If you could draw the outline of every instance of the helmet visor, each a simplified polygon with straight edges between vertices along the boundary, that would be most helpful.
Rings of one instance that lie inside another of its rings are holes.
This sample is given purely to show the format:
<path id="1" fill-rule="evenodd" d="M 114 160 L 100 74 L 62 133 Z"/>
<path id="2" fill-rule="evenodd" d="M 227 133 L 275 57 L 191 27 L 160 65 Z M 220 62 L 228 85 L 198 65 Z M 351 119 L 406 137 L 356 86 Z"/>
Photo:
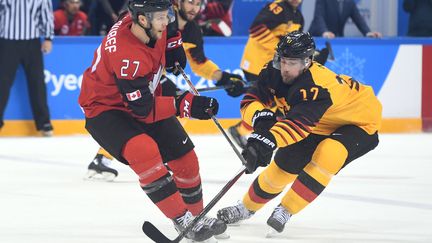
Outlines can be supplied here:
<path id="1" fill-rule="evenodd" d="M 167 9 L 168 11 L 167 15 L 163 14 L 162 11 L 152 12 L 146 13 L 145 16 L 151 21 L 155 20 L 156 21 L 163 21 L 168 20 L 168 23 L 171 23 L 175 21 L 175 15 L 174 11 L 172 7 L 170 7 Z"/>

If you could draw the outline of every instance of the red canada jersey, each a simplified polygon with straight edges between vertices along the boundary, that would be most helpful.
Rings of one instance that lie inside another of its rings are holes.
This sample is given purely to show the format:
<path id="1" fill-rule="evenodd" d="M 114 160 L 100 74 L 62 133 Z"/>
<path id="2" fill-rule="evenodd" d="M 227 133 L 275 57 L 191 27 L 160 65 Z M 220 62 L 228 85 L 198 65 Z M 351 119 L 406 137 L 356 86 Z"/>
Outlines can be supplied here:
<path id="1" fill-rule="evenodd" d="M 132 33 L 130 29 L 132 22 L 130 15 L 126 15 L 123 19 L 114 24 L 109 32 L 95 52 L 92 64 L 84 73 L 79 101 L 80 106 L 82 107 L 87 118 L 92 118 L 107 110 L 120 110 L 128 112 L 134 117 L 142 119 L 146 122 L 146 117 L 141 117 L 135 114 L 128 106 L 126 101 L 145 100 L 151 100 L 152 111 L 152 115 L 148 122 L 152 122 L 159 119 L 154 117 L 157 109 L 158 116 L 162 116 L 166 117 L 175 115 L 175 109 L 173 97 L 162 97 L 159 81 L 165 62 L 166 38 L 166 31 L 164 31 L 162 38 L 156 41 L 154 47 L 150 47 L 143 43 Z M 148 88 L 151 92 L 146 97 L 137 89 L 136 91 L 122 94 L 115 81 L 130 82 L 131 86 L 144 78 L 148 81 Z"/>
<path id="2" fill-rule="evenodd" d="M 55 35 L 70 36 L 78 36 L 83 35 L 86 29 L 90 28 L 90 23 L 88 22 L 88 18 L 86 14 L 82 11 L 78 11 L 74 16 L 71 22 L 69 22 L 68 17 L 68 16 L 65 10 L 61 9 L 54 11 L 54 29 Z"/>

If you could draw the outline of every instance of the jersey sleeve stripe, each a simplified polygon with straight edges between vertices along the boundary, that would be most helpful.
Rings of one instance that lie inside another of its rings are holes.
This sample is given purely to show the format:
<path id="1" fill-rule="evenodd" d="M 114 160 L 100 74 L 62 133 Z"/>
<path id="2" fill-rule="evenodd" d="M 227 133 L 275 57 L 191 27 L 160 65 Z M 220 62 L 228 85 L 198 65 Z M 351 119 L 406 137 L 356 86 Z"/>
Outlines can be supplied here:
<path id="1" fill-rule="evenodd" d="M 294 120 L 295 123 L 304 130 L 308 132 L 309 133 L 313 130 L 308 126 L 307 126 L 301 122 L 297 120 Z"/>
<path id="2" fill-rule="evenodd" d="M 274 131 L 274 128 L 279 128 L 286 132 L 291 137 L 294 142 L 297 142 L 298 141 L 294 134 L 292 133 L 291 129 L 288 128 L 278 122 L 273 126 L 275 127 L 270 129 Z M 282 138 L 284 137 L 283 135 Z"/>
<path id="3" fill-rule="evenodd" d="M 284 142 L 284 143 L 288 145 L 289 143 L 288 142 L 283 135 L 283 134 L 276 130 L 271 130 L 274 131 L 276 134 L 277 132 L 277 134 Z"/>
<path id="4" fill-rule="evenodd" d="M 296 124 L 289 120 L 283 120 L 279 122 L 282 122 L 294 129 L 302 138 L 305 138 L 306 136 L 300 127 L 299 128 Z"/>

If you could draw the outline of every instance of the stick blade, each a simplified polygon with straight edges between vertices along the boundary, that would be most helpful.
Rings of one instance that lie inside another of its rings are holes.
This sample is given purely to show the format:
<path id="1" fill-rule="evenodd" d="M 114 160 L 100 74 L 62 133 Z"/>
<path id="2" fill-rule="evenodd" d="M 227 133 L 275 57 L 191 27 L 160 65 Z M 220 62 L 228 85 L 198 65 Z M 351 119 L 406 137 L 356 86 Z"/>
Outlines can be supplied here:
<path id="1" fill-rule="evenodd" d="M 155 242 L 160 243 L 170 243 L 175 241 L 172 241 L 168 238 L 159 230 L 154 226 L 151 222 L 145 221 L 142 227 L 143 232 L 152 240 Z"/>

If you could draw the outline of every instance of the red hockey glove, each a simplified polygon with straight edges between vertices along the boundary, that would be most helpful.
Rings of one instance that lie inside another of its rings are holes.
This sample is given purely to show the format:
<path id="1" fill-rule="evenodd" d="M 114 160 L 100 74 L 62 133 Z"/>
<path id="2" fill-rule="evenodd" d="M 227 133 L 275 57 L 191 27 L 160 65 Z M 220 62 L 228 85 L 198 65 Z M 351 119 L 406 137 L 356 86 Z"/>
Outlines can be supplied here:
<path id="1" fill-rule="evenodd" d="M 182 41 L 181 32 L 177 30 L 177 34 L 167 40 L 166 57 L 166 71 L 173 73 L 174 75 L 178 75 L 179 74 L 175 67 L 175 63 L 178 62 L 182 68 L 185 68 L 186 64 L 187 61 L 185 52 L 182 45 Z"/>
<path id="2" fill-rule="evenodd" d="M 210 110 L 213 115 L 216 115 L 218 111 L 218 101 L 214 98 L 203 96 L 195 96 L 187 91 L 175 99 L 175 103 L 177 111 L 177 116 L 184 117 L 190 117 L 202 120 L 210 119 L 211 118 L 207 111 Z"/>

